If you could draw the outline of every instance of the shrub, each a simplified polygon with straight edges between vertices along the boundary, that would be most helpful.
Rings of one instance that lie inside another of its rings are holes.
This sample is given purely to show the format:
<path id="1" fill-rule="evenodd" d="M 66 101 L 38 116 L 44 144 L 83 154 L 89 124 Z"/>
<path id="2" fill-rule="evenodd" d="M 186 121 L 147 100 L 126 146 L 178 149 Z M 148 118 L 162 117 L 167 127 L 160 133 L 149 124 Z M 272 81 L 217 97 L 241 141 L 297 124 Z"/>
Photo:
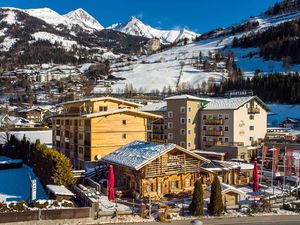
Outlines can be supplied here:
<path id="1" fill-rule="evenodd" d="M 194 189 L 192 201 L 190 205 L 189 206 L 189 210 L 192 215 L 197 216 L 203 216 L 204 214 L 204 207 L 203 192 L 203 188 L 201 180 L 197 180 L 194 185 Z"/>
<path id="2" fill-rule="evenodd" d="M 208 208 L 210 215 L 218 216 L 223 212 L 224 208 L 222 199 L 221 184 L 217 175 L 215 175 L 212 183 L 211 188 L 210 202 Z"/>

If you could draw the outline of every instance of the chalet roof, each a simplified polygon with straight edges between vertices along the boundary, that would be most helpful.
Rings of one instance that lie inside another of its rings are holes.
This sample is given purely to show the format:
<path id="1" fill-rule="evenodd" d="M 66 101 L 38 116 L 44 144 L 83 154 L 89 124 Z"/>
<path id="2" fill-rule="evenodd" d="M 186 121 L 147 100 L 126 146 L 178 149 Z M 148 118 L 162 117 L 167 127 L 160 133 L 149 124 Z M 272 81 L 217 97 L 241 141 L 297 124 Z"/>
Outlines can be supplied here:
<path id="1" fill-rule="evenodd" d="M 65 105 L 77 103 L 84 102 L 90 102 L 103 101 L 107 100 L 123 103 L 125 103 L 129 105 L 140 107 L 142 107 L 142 105 L 137 103 L 132 102 L 125 100 L 117 98 L 109 97 L 101 97 L 97 98 L 92 98 L 79 100 L 71 101 L 66 102 L 61 104 L 61 105 Z"/>
<path id="2" fill-rule="evenodd" d="M 152 118 L 163 118 L 159 115 L 153 114 L 151 113 L 143 112 L 136 110 L 124 108 L 125 109 L 116 109 L 105 111 L 100 112 L 96 113 L 81 115 L 83 117 L 89 118 L 105 116 L 121 113 L 130 113 L 137 114 L 141 116 Z M 59 116 L 58 114 L 57 116 Z"/>
<path id="3" fill-rule="evenodd" d="M 241 107 L 247 103 L 252 100 L 256 100 L 266 111 L 270 111 L 269 109 L 263 101 L 256 96 L 241 96 L 241 97 L 221 98 L 212 98 L 210 102 L 205 106 L 203 110 L 227 110 L 225 109 L 233 110 L 237 109 Z"/>
<path id="4" fill-rule="evenodd" d="M 203 157 L 197 155 L 181 147 L 174 144 L 160 144 L 152 143 L 141 141 L 134 141 L 103 157 L 101 160 L 107 163 L 124 166 L 124 167 L 128 167 L 134 170 L 138 170 L 161 155 L 166 153 L 175 148 L 193 156 L 198 159 L 209 163 L 209 160 Z"/>
<path id="5" fill-rule="evenodd" d="M 180 95 L 172 96 L 164 99 L 168 101 L 169 100 L 179 100 L 184 99 L 189 100 L 204 101 L 209 101 L 207 102 L 212 101 L 208 98 L 202 98 L 195 96 L 184 94 L 186 95 Z"/>
<path id="6" fill-rule="evenodd" d="M 242 170 L 253 170 L 254 166 L 253 164 L 243 163 L 229 161 L 225 161 L 213 160 L 208 163 L 205 163 L 201 164 L 201 167 L 206 169 L 210 171 L 218 171 L 234 169 L 240 168 Z"/>
<path id="7" fill-rule="evenodd" d="M 156 103 L 151 103 L 142 107 L 140 110 L 146 112 L 163 112 L 167 111 L 167 103 L 164 101 Z"/>

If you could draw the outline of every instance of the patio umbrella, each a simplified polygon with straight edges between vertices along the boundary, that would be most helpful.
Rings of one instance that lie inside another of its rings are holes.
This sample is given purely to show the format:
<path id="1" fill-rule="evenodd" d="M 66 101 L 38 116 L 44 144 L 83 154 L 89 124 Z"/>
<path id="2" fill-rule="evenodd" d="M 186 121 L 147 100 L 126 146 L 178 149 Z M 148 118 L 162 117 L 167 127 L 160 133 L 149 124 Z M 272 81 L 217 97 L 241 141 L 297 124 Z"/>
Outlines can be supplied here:
<path id="1" fill-rule="evenodd" d="M 253 192 L 258 192 L 259 190 L 259 188 L 258 177 L 259 179 L 258 174 L 258 169 L 257 162 L 254 163 L 253 176 L 252 175 L 253 179 Z"/>
<path id="2" fill-rule="evenodd" d="M 113 167 L 111 164 L 109 168 L 108 181 L 108 200 L 110 201 L 114 201 L 115 198 L 114 193 L 114 174 Z"/>

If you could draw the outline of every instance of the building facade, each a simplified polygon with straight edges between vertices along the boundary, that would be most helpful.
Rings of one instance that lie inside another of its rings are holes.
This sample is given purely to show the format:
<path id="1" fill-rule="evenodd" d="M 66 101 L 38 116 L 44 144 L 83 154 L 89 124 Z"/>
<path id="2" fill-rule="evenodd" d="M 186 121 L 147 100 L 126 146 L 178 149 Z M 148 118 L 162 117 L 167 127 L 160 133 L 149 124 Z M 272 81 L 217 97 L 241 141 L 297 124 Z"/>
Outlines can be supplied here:
<path id="1" fill-rule="evenodd" d="M 69 102 L 63 104 L 64 109 L 62 113 L 53 117 L 53 148 L 63 153 L 70 158 L 75 168 L 83 169 L 86 161 L 98 161 L 102 157 L 111 152 L 135 140 L 147 140 L 147 132 L 148 122 L 149 118 L 156 119 L 162 118 L 160 116 L 144 112 L 138 110 L 141 105 L 134 103 L 114 98 L 107 97 Z"/>

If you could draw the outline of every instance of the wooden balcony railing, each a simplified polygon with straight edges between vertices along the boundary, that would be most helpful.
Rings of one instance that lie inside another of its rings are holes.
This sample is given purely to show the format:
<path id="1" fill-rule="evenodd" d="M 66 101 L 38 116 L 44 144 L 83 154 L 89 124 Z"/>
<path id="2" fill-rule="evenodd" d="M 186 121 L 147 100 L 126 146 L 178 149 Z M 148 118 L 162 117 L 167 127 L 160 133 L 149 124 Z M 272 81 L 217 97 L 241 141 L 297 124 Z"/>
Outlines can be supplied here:
<path id="1" fill-rule="evenodd" d="M 212 119 L 208 119 L 204 120 L 204 124 L 207 125 L 223 125 L 224 124 L 224 120 L 223 119 L 219 119 L 216 118 Z"/>
<path id="2" fill-rule="evenodd" d="M 248 108 L 248 114 L 253 114 L 260 113 L 260 108 L 256 108 L 250 107 L 252 108 Z"/>
<path id="3" fill-rule="evenodd" d="M 205 136 L 224 136 L 224 131 L 209 130 L 205 131 Z"/>

